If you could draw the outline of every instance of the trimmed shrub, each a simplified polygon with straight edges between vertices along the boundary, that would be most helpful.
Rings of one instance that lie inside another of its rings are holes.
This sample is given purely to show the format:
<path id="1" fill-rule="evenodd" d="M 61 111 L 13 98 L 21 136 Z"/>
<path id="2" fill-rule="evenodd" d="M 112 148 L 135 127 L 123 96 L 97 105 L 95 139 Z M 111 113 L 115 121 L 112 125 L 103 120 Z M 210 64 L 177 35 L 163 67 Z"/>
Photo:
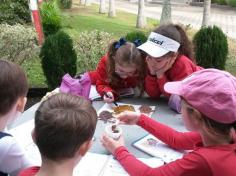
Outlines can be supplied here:
<path id="1" fill-rule="evenodd" d="M 28 1 L 26 0 L 1 0 L 0 7 L 0 23 L 6 23 L 12 25 L 16 24 L 17 23 L 24 24 L 30 22 L 31 22 L 30 9 L 29 11 Z"/>
<path id="2" fill-rule="evenodd" d="M 0 24 L 0 58 L 12 61 L 21 65 L 22 63 L 28 59 L 35 57 L 37 57 L 39 53 L 39 46 L 37 45 L 36 34 L 35 29 L 31 26 L 26 26 L 19 24 L 13 25 L 13 26 L 6 24 Z"/>
<path id="3" fill-rule="evenodd" d="M 62 21 L 59 8 L 58 9 L 57 3 L 56 3 L 53 1 L 44 1 L 41 6 L 40 11 L 42 22 L 44 35 L 47 37 L 48 36 L 57 33 L 62 27 Z"/>
<path id="4" fill-rule="evenodd" d="M 94 70 L 96 67 L 100 59 L 106 52 L 109 44 L 112 38 L 110 34 L 105 32 L 94 30 L 96 31 L 87 32 L 87 31 L 80 33 L 79 37 L 78 38 L 74 40 L 74 47 L 76 51 L 77 55 L 77 67 L 78 73 L 84 72 L 90 70 Z"/>
<path id="5" fill-rule="evenodd" d="M 227 4 L 233 7 L 236 7 L 236 0 L 226 0 Z"/>
<path id="6" fill-rule="evenodd" d="M 76 72 L 76 63 L 77 57 L 75 51 L 73 47 L 72 41 L 69 35 L 62 31 L 60 31 L 55 34 L 48 36 L 45 41 L 42 47 L 40 54 L 41 61 L 44 74 L 46 78 L 49 89 L 52 90 L 59 86 L 61 81 L 64 74 L 68 73 L 72 76 L 75 76 Z"/>
<path id="7" fill-rule="evenodd" d="M 127 35 L 125 37 L 126 40 L 132 42 L 137 39 L 139 39 L 143 42 L 142 43 L 146 42 L 147 38 L 147 37 L 144 32 L 140 31 L 132 31 L 134 32 L 127 33 Z"/>
<path id="8" fill-rule="evenodd" d="M 221 29 L 216 26 L 212 26 L 214 27 L 205 27 L 199 30 L 195 35 L 193 40 L 196 60 L 199 65 L 204 67 L 205 68 L 211 68 L 224 69 L 225 67 L 226 60 L 228 53 L 228 47 L 227 38 L 225 34 L 223 33 Z"/>
<path id="9" fill-rule="evenodd" d="M 58 2 L 59 8 L 64 9 L 70 9 L 72 5 L 72 0 L 58 0 Z"/>

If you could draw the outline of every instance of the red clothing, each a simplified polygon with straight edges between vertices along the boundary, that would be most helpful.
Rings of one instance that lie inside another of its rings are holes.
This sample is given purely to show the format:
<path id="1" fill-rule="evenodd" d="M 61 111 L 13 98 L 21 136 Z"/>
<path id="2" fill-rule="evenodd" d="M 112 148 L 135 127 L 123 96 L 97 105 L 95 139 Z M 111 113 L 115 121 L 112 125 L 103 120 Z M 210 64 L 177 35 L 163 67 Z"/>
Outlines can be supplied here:
<path id="1" fill-rule="evenodd" d="M 35 166 L 31 167 L 30 167 L 21 171 L 18 176 L 35 176 L 38 172 L 40 168 L 41 167 Z"/>
<path id="2" fill-rule="evenodd" d="M 193 132 L 178 132 L 162 124 L 157 122 L 150 118 L 145 116 L 146 115 L 141 115 L 138 125 L 139 125 L 154 135 L 158 138 L 172 147 L 176 149 L 181 149 L 194 150 L 187 154 L 182 158 L 157 168 L 152 168 L 144 164 L 138 160 L 131 154 L 128 151 L 125 147 L 120 147 L 116 150 L 114 155 L 121 164 L 125 169 L 131 176 L 221 176 L 223 175 L 228 176 L 232 176 L 236 175 L 236 170 L 234 169 L 236 161 L 236 143 L 232 144 L 204 147 L 201 140 L 199 133 Z"/>
<path id="3" fill-rule="evenodd" d="M 111 92 L 114 94 L 115 98 L 118 98 L 119 94 L 119 90 L 123 88 L 133 88 L 137 86 L 138 84 L 138 76 L 128 77 L 125 79 L 120 78 L 119 85 L 111 87 L 111 86 L 108 80 L 107 65 L 107 59 L 108 59 L 107 55 L 106 55 L 102 57 L 96 69 L 96 71 L 93 71 L 89 72 L 89 74 L 92 84 L 95 84 L 96 82 L 96 88 L 98 93 L 103 97 L 105 91 L 106 92 Z"/>
<path id="4" fill-rule="evenodd" d="M 172 67 L 167 71 L 161 79 L 157 79 L 157 77 L 155 76 L 147 75 L 145 79 L 145 90 L 147 94 L 151 97 L 155 98 L 159 98 L 161 94 L 163 94 L 167 96 L 169 96 L 169 94 L 164 91 L 164 84 L 167 82 L 174 81 L 178 81 L 183 79 L 194 72 L 199 70 L 202 69 L 201 67 L 194 64 L 190 59 L 183 55 L 176 59 L 176 60 Z"/>

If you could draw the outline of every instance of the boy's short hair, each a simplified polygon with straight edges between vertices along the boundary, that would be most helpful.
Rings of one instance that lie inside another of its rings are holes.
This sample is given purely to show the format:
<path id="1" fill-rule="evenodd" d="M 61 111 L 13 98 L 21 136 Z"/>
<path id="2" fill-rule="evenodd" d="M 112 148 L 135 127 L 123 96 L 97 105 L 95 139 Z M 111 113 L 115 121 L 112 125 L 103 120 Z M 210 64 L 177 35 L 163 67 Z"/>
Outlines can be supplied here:
<path id="1" fill-rule="evenodd" d="M 0 116 L 4 115 L 10 111 L 10 110 L 16 102 L 19 97 L 25 97 L 27 94 L 28 89 L 28 85 L 26 76 L 24 72 L 19 65 L 9 61 L 3 60 L 0 59 Z"/>
<path id="2" fill-rule="evenodd" d="M 36 112 L 35 117 L 35 142 L 39 149 L 42 156 L 46 158 L 51 160 L 58 161 L 69 158 L 73 157 L 80 147 L 84 142 L 90 140 L 94 134 L 97 121 L 97 114 L 90 101 L 87 100 L 82 97 L 72 95 L 68 94 L 60 93 L 50 97 L 42 103 Z"/>

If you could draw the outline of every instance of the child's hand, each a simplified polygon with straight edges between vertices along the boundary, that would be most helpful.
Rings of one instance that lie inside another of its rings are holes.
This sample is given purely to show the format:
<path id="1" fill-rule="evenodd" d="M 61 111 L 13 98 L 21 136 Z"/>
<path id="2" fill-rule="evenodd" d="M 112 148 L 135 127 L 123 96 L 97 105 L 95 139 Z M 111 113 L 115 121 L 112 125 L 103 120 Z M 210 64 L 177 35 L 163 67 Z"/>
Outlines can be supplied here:
<path id="1" fill-rule="evenodd" d="M 114 100 L 114 96 L 112 92 L 106 92 L 103 97 L 103 100 L 107 103 L 112 103 Z"/>
<path id="2" fill-rule="evenodd" d="M 156 71 L 156 74 L 157 78 L 161 78 L 165 73 L 166 71 L 170 69 L 173 65 L 177 57 L 170 57 L 172 58 L 167 58 L 168 60 L 164 66 L 163 67 Z"/>
<path id="3" fill-rule="evenodd" d="M 120 121 L 120 122 L 124 122 L 126 124 L 132 125 L 137 124 L 137 123 L 139 120 L 141 114 L 137 112 L 126 111 L 122 113 L 121 113 L 116 116 Z"/>
<path id="4" fill-rule="evenodd" d="M 109 137 L 105 134 L 104 133 L 101 139 L 101 142 L 104 147 L 111 153 L 114 154 L 115 150 L 119 147 L 122 146 L 124 146 L 124 140 L 123 136 L 120 136 L 119 139 L 115 140 Z"/>

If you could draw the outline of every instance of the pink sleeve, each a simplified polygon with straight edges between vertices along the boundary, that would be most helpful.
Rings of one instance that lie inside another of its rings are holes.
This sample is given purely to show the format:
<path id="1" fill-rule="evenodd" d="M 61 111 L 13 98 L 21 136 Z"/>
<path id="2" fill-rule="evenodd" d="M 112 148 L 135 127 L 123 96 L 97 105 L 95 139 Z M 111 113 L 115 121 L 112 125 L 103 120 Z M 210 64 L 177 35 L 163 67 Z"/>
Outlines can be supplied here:
<path id="1" fill-rule="evenodd" d="M 200 142 L 201 140 L 200 134 L 195 132 L 179 132 L 169 127 L 154 120 L 153 119 L 142 114 L 140 117 L 138 124 L 140 126 L 166 144 L 175 149 L 184 150 L 190 150 L 194 149 L 194 144 L 195 146 L 196 142 Z"/>
<path id="2" fill-rule="evenodd" d="M 128 173 L 132 176 L 188 176 L 211 175 L 211 172 L 207 163 L 204 158 L 202 158 L 198 153 L 194 152 L 187 154 L 183 158 L 162 166 L 156 168 L 152 168 L 150 167 L 138 160 L 131 154 L 128 151 L 125 147 L 121 147 L 117 148 L 114 155 L 116 158 Z"/>

